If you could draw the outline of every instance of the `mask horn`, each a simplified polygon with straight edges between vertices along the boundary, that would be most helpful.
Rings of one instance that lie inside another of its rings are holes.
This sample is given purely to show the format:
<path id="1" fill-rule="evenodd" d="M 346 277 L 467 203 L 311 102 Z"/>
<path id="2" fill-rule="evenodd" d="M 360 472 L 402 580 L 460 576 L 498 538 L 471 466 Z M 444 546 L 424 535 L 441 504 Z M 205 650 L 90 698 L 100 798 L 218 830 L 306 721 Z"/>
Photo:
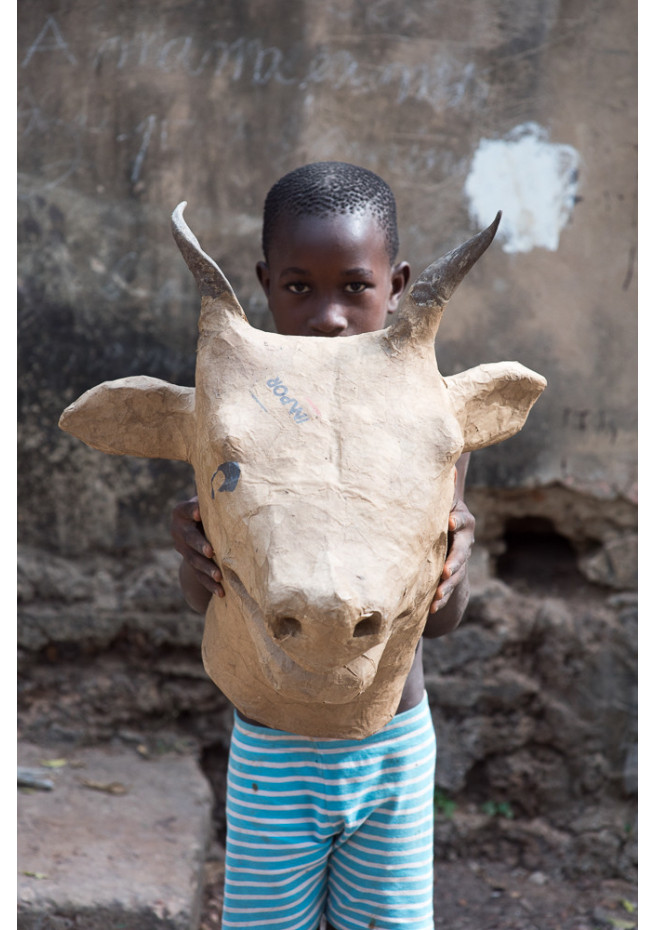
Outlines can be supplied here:
<path id="1" fill-rule="evenodd" d="M 459 284 L 489 246 L 494 238 L 502 215 L 500 210 L 490 226 L 437 260 L 424 270 L 412 287 L 396 319 L 385 332 L 390 345 L 397 351 L 408 345 L 422 345 L 434 343 L 444 308 Z"/>
<path id="2" fill-rule="evenodd" d="M 187 204 L 183 201 L 175 209 L 171 218 L 173 236 L 184 259 L 196 282 L 202 301 L 199 329 L 217 328 L 209 324 L 214 317 L 219 325 L 225 320 L 225 313 L 240 317 L 247 322 L 247 318 L 228 281 L 219 267 L 202 249 L 197 239 L 191 231 L 183 217 L 183 213 Z"/>

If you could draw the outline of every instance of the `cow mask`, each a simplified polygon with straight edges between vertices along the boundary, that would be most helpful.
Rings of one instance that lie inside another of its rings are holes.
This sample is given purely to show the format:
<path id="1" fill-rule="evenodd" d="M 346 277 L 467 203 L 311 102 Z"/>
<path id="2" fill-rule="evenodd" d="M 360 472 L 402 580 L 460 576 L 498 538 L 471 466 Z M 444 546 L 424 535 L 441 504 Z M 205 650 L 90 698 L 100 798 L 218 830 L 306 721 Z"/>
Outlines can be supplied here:
<path id="1" fill-rule="evenodd" d="M 105 453 L 183 460 L 194 467 L 202 522 L 223 576 L 226 598 L 212 597 L 207 610 L 202 652 L 206 672 L 243 714 L 271 727 L 315 737 L 361 738 L 379 730 L 394 716 L 441 574 L 447 547 L 447 526 L 454 493 L 455 463 L 460 455 L 506 439 L 521 429 L 531 407 L 547 384 L 544 378 L 513 361 L 481 366 L 444 378 L 436 365 L 434 342 L 442 312 L 453 291 L 493 239 L 499 221 L 429 267 L 414 284 L 394 322 L 385 330 L 337 339 L 273 335 L 251 327 L 226 278 L 201 247 L 183 219 L 184 202 L 173 212 L 173 235 L 201 293 L 195 390 L 141 375 L 104 383 L 90 390 L 62 412 L 60 427 Z"/>

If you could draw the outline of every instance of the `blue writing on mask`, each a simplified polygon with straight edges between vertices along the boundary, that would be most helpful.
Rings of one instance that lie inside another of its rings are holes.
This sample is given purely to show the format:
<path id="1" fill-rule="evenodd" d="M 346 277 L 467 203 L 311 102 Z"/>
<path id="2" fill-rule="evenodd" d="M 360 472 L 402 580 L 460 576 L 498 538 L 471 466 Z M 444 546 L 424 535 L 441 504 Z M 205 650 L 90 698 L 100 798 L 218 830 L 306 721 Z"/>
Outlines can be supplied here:
<path id="1" fill-rule="evenodd" d="M 280 403 L 289 407 L 289 412 L 296 423 L 303 423 L 310 419 L 310 415 L 304 411 L 298 401 L 289 395 L 287 386 L 282 381 L 280 377 L 275 377 L 267 380 L 266 385 L 271 389 L 273 394 L 277 397 Z"/>

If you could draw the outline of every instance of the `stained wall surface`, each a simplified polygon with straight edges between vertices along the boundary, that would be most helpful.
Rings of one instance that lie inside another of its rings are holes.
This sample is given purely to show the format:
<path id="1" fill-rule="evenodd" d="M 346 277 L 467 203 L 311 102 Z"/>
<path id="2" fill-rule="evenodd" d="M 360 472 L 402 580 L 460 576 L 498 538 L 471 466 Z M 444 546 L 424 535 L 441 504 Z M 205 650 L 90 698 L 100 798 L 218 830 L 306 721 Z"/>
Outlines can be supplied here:
<path id="1" fill-rule="evenodd" d="M 448 305 L 438 338 L 437 359 L 444 375 L 487 361 L 516 359 L 545 375 L 550 384 L 519 437 L 476 455 L 469 478 L 473 487 L 506 489 L 560 485 L 594 498 L 635 501 L 637 460 L 636 293 L 637 188 L 636 57 L 637 5 L 631 0 L 474 0 L 465 4 L 451 0 L 333 0 L 232 0 L 183 2 L 23 0 L 18 8 L 19 164 L 19 463 L 21 536 L 24 542 L 69 553 L 163 543 L 171 505 L 193 489 L 186 465 L 109 458 L 86 449 L 56 428 L 60 410 L 84 390 L 103 380 L 139 373 L 192 385 L 198 300 L 194 284 L 170 236 L 169 215 L 179 201 L 188 201 L 186 217 L 206 250 L 221 264 L 255 325 L 270 326 L 255 276 L 262 202 L 278 176 L 306 161 L 335 159 L 359 163 L 383 175 L 398 196 L 402 254 L 415 272 L 492 220 L 498 208 L 504 215 L 497 240 Z"/>
<path id="2" fill-rule="evenodd" d="M 89 449 L 56 427 L 61 410 L 81 393 L 101 381 L 139 373 L 193 385 L 199 294 L 170 234 L 170 213 L 184 199 L 192 230 L 228 275 L 254 325 L 271 326 L 255 274 L 263 197 L 279 175 L 309 160 L 336 159 L 360 163 L 388 179 L 398 198 L 402 254 L 415 272 L 504 212 L 497 239 L 452 298 L 439 328 L 436 356 L 445 375 L 491 360 L 516 359 L 546 376 L 549 384 L 518 437 L 473 454 L 465 498 L 476 518 L 476 541 L 470 562 L 472 596 L 461 628 L 425 645 L 426 686 L 439 739 L 438 788 L 456 811 L 436 819 L 436 855 L 495 858 L 544 874 L 551 870 L 634 879 L 637 868 L 637 422 L 637 178 L 636 75 L 637 4 L 632 0 L 252 0 L 20 0 L 18 14 L 19 500 L 19 734 L 36 745 L 121 741 L 132 747 L 185 747 L 202 759 L 221 811 L 232 709 L 201 667 L 202 618 L 183 603 L 168 526 L 172 505 L 193 493 L 192 471 L 182 463 L 111 457 Z M 515 818 L 481 817 L 482 802 L 502 802 Z"/>

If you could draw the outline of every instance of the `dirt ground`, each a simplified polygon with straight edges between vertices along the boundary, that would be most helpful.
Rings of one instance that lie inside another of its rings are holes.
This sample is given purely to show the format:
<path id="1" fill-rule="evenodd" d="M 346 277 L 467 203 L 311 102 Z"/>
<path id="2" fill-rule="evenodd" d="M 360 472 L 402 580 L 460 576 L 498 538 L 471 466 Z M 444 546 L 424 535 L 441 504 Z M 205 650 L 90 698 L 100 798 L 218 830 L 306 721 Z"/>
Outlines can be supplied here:
<path id="1" fill-rule="evenodd" d="M 638 930 L 637 887 L 625 881 L 594 878 L 567 880 L 540 872 L 529 872 L 499 863 L 459 862 L 436 862 L 435 877 L 435 930 Z M 221 923 L 223 864 L 221 850 L 215 847 L 208 859 L 206 867 L 206 884 L 200 930 L 219 930 Z"/>

